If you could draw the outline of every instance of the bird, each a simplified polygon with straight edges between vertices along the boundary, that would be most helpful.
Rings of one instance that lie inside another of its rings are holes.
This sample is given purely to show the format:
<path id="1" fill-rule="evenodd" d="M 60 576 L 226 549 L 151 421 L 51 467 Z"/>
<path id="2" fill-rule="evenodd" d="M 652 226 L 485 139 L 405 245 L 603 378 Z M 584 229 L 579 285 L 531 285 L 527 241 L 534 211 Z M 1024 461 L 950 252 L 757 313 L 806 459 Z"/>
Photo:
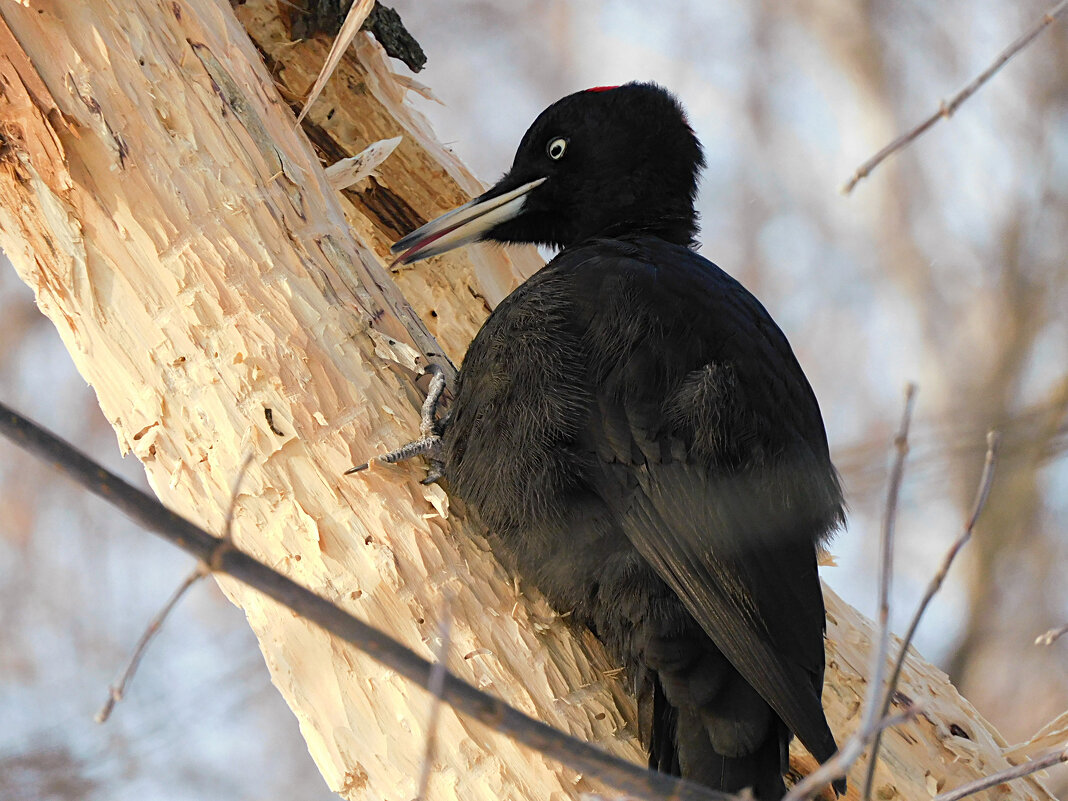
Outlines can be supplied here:
<path id="1" fill-rule="evenodd" d="M 706 160 L 678 98 L 656 83 L 634 82 L 575 92 L 545 108 L 523 136 L 510 169 L 486 193 L 399 239 L 392 251 L 404 265 L 474 242 L 533 243 L 557 249 L 555 257 L 499 303 L 473 339 L 461 363 L 449 410 L 440 422 L 424 407 L 425 437 L 415 450 L 432 456 L 432 474 L 484 522 L 497 556 L 574 623 L 591 630 L 626 673 L 637 702 L 637 731 L 652 768 L 731 793 L 749 788 L 760 801 L 776 801 L 784 796 L 789 744 L 794 735 L 820 763 L 838 750 L 821 702 L 824 673 L 825 608 L 817 568 L 819 550 L 844 521 L 843 496 L 816 397 L 786 338 L 762 304 L 735 279 L 696 252 L 698 176 Z"/>

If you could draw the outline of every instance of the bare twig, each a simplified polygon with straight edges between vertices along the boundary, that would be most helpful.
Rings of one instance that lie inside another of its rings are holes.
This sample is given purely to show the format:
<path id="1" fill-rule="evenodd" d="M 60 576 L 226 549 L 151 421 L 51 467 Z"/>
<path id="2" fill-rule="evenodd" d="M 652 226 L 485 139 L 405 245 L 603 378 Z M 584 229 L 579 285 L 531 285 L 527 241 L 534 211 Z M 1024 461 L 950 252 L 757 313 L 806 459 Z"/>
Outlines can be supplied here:
<path id="1" fill-rule="evenodd" d="M 791 788 L 782 801 L 799 801 L 813 796 L 832 783 L 845 776 L 875 736 L 886 729 L 914 719 L 921 711 L 917 705 L 911 705 L 898 714 L 878 720 L 867 730 L 858 729 L 831 758 L 820 765 Z"/>
<path id="2" fill-rule="evenodd" d="M 993 482 L 999 437 L 995 431 L 987 434 L 987 450 L 982 472 L 971 512 L 960 534 L 948 550 L 938 571 L 932 578 L 923 597 L 914 614 L 902 642 L 884 694 L 880 715 L 885 717 L 889 712 L 895 689 L 899 681 L 908 650 L 921 620 L 930 602 L 940 589 L 956 556 L 970 539 L 979 516 L 984 508 Z M 871 798 L 882 735 L 881 730 L 873 740 L 872 751 L 866 774 L 862 797 L 866 801 Z"/>
<path id="3" fill-rule="evenodd" d="M 1068 747 L 1062 746 L 1021 764 L 965 784 L 953 790 L 936 795 L 933 801 L 957 801 L 973 794 L 1012 780 L 1024 777 L 1062 762 L 1068 762 Z"/>
<path id="4" fill-rule="evenodd" d="M 232 542 L 232 530 L 234 517 L 236 510 L 240 487 L 254 456 L 254 452 L 250 449 L 244 456 L 234 481 L 230 500 L 224 522 L 222 537 L 229 542 Z"/>
<path id="5" fill-rule="evenodd" d="M 870 674 L 869 694 L 861 728 L 866 729 L 872 726 L 878 718 L 879 703 L 891 637 L 890 626 L 890 598 L 893 567 L 893 547 L 900 490 L 904 473 L 905 461 L 909 450 L 908 437 L 917 389 L 916 384 L 910 383 L 906 387 L 905 404 L 899 429 L 894 439 L 895 457 L 890 475 L 881 538 L 879 597 L 879 634 L 878 647 L 874 653 Z"/>
<path id="6" fill-rule="evenodd" d="M 151 620 L 138 641 L 127 663 L 126 667 L 117 681 L 111 684 L 108 689 L 109 697 L 94 718 L 97 723 L 103 723 L 108 720 L 116 704 L 123 699 L 127 686 L 132 679 L 150 642 L 160 630 L 167 617 L 190 587 L 210 572 L 204 565 L 198 565 L 183 581 L 162 608 Z"/>
<path id="7" fill-rule="evenodd" d="M 1035 643 L 1037 645 L 1050 646 L 1057 640 L 1068 632 L 1068 623 L 1060 627 L 1051 629 L 1036 638 Z"/>
<path id="8" fill-rule="evenodd" d="M 868 176 L 885 159 L 897 151 L 905 147 L 932 127 L 941 119 L 948 118 L 1010 60 L 1028 45 L 1061 15 L 1068 7 L 1068 0 L 1062 0 L 1046 12 L 1038 22 L 1004 49 L 989 66 L 950 100 L 941 102 L 939 109 L 912 129 L 891 142 L 858 167 L 852 176 L 842 188 L 842 194 L 849 194 L 861 180 Z"/>
<path id="9" fill-rule="evenodd" d="M 451 627 L 452 623 L 451 602 L 446 598 L 445 615 L 439 627 L 439 645 L 437 649 L 436 660 L 428 677 L 427 688 L 433 697 L 428 724 L 424 755 L 417 792 L 416 801 L 423 801 L 426 797 L 433 760 L 436 749 L 437 729 L 442 703 L 442 697 L 448 657 L 451 641 Z"/>
<path id="10" fill-rule="evenodd" d="M 108 720 L 116 704 L 123 699 L 127 686 L 134 676 L 151 640 L 156 636 L 169 615 L 188 590 L 199 580 L 210 573 L 210 569 L 204 564 L 200 564 L 187 576 L 160 610 L 150 621 L 136 645 L 119 679 L 109 686 L 107 700 L 94 718 L 97 723 L 103 723 Z M 232 535 L 232 526 L 240 485 L 254 456 L 250 451 L 244 458 L 235 480 L 228 509 L 224 522 L 223 538 L 229 541 Z"/>
<path id="11" fill-rule="evenodd" d="M 829 784 L 845 776 L 870 742 L 887 726 L 901 722 L 902 716 L 887 719 L 878 713 L 890 640 L 890 592 L 893 567 L 893 544 L 897 510 L 908 447 L 908 438 L 917 387 L 910 382 L 906 387 L 904 408 L 900 425 L 893 442 L 896 454 L 891 470 L 881 536 L 879 598 L 879 632 L 877 642 L 873 644 L 868 693 L 864 712 L 857 730 L 840 748 L 836 754 L 791 788 L 782 801 L 801 801 L 820 791 Z M 912 710 L 906 710 L 905 716 L 912 716 Z"/>
<path id="12" fill-rule="evenodd" d="M 227 538 L 217 538 L 161 505 L 156 499 L 122 480 L 66 443 L 0 403 L 0 432 L 24 449 L 45 460 L 149 530 L 189 552 L 214 571 L 230 575 L 280 603 L 413 682 L 424 684 L 432 665 L 395 640 L 239 550 Z M 679 801 L 733 801 L 733 796 L 646 769 L 606 753 L 591 744 L 567 735 L 531 717 L 445 672 L 441 697 L 458 711 L 572 769 L 597 778 L 618 791 L 646 798 Z"/>

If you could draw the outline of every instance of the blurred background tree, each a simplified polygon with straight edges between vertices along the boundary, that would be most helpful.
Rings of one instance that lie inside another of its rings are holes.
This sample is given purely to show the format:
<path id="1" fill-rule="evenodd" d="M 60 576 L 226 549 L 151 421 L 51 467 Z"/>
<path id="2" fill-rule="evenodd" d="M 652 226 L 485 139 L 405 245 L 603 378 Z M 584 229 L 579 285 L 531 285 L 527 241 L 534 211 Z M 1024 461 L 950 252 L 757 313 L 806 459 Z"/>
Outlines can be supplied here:
<path id="1" fill-rule="evenodd" d="M 506 170 L 523 130 L 542 108 L 566 93 L 589 86 L 651 79 L 670 87 L 685 102 L 710 162 L 701 185 L 702 252 L 752 288 L 787 332 L 821 402 L 851 507 L 849 528 L 833 543 L 839 566 L 823 573 L 830 584 L 863 612 L 874 612 L 875 541 L 892 429 L 906 380 L 922 388 L 899 527 L 894 620 L 901 626 L 964 518 L 981 466 L 984 432 L 995 426 L 1004 432 L 1003 454 L 991 501 L 973 541 L 921 628 L 917 642 L 1010 742 L 1024 739 L 1068 706 L 1065 643 L 1039 648 L 1033 638 L 1068 619 L 1068 596 L 1060 579 L 1068 560 L 1068 459 L 1068 67 L 1068 30 L 1057 23 L 954 115 L 880 168 L 847 198 L 837 191 L 858 164 L 981 71 L 1004 45 L 1047 11 L 1047 2 L 924 2 L 687 0 L 664 7 L 632 0 L 398 0 L 397 9 L 430 56 L 420 78 L 445 105 L 413 97 L 447 143 L 487 182 Z M 271 688 L 248 626 L 211 583 L 203 583 L 181 607 L 152 649 L 126 701 L 103 729 L 91 722 L 115 671 L 146 620 L 190 567 L 185 558 L 152 540 L 5 443 L 0 443 L 0 721 L 0 797 L 18 799 L 328 799 L 289 712 Z M 0 270 L 0 387 L 5 401 L 23 409 L 136 481 L 140 465 L 118 459 L 109 427 L 46 319 L 33 310 L 32 294 L 6 266 Z M 1068 790 L 1063 768 L 1050 787 Z"/>

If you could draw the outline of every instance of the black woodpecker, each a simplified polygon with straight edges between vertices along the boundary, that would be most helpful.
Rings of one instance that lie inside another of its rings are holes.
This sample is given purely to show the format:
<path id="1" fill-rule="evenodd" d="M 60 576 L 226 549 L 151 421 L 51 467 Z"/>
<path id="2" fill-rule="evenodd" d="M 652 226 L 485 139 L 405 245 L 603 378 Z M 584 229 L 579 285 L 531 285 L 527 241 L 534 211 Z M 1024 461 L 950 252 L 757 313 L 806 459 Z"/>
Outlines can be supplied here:
<path id="1" fill-rule="evenodd" d="M 498 556 L 574 622 L 589 628 L 626 669 L 638 699 L 638 733 L 648 749 L 650 766 L 730 793 L 749 787 L 761 801 L 781 799 L 793 735 L 822 763 L 837 750 L 822 707 L 825 613 L 817 566 L 818 545 L 844 521 L 842 495 L 816 398 L 784 335 L 760 302 L 738 282 L 694 251 L 696 183 L 703 152 L 676 98 L 655 84 L 635 83 L 577 92 L 549 106 L 525 133 L 508 174 L 477 199 L 423 226 L 393 246 L 399 262 L 408 263 L 475 241 L 555 245 L 560 253 L 496 307 L 469 347 L 434 449 L 449 491 L 474 509 L 491 532 Z"/>

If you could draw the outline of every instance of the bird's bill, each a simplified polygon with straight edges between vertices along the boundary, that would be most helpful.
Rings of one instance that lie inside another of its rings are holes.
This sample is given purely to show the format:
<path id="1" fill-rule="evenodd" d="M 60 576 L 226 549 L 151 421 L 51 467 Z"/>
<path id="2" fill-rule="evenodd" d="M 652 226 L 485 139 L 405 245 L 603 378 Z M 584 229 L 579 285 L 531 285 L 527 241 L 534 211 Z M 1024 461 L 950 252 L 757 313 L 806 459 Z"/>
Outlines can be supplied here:
<path id="1" fill-rule="evenodd" d="M 390 249 L 397 257 L 394 263 L 407 264 L 446 252 L 481 238 L 493 227 L 519 215 L 526 200 L 526 195 L 544 182 L 547 178 L 540 178 L 495 196 L 496 187 L 478 198 L 443 215 L 422 226 L 396 242 Z"/>

